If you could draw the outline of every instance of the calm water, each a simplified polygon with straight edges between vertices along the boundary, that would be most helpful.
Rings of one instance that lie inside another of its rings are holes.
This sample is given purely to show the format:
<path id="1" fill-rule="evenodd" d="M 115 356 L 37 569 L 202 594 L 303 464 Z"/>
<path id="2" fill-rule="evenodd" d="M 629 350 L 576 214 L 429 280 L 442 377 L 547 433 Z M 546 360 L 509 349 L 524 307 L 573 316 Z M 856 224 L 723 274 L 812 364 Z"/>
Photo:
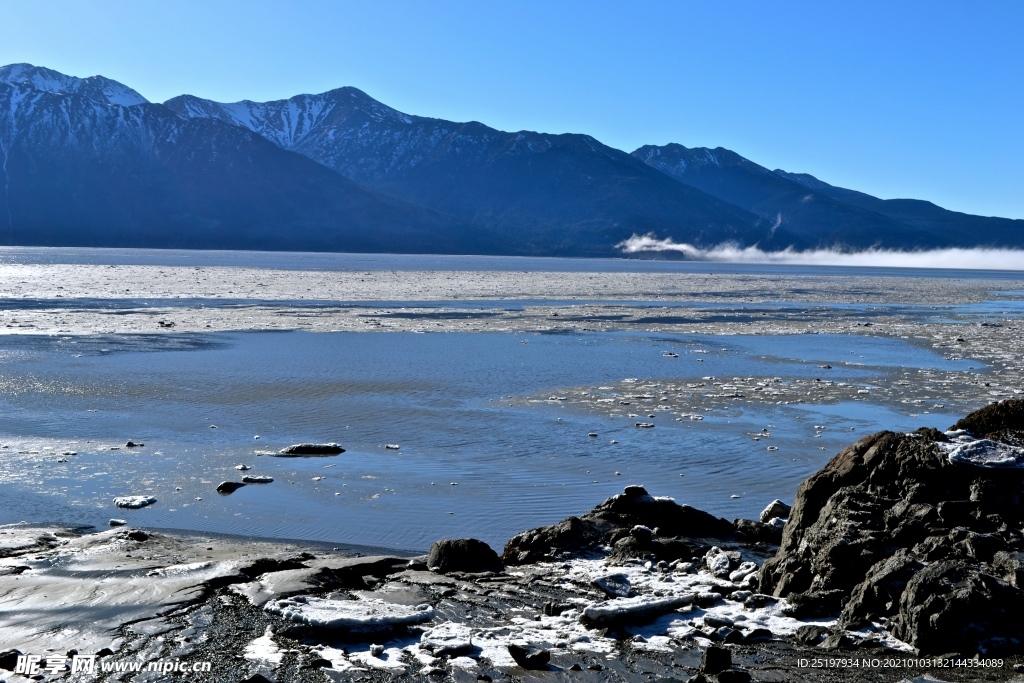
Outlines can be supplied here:
<path id="1" fill-rule="evenodd" d="M 692 373 L 721 376 L 814 377 L 819 363 L 834 363 L 831 380 L 868 382 L 897 367 L 965 369 L 970 361 L 953 361 L 897 340 L 856 336 L 713 337 L 638 333 L 603 333 L 563 335 L 263 332 L 207 335 L 0 338 L 0 482 L 0 522 L 49 520 L 104 525 L 113 516 L 141 525 L 421 549 L 439 537 L 473 535 L 500 547 L 513 533 L 583 512 L 631 482 L 727 517 L 753 516 L 775 496 L 790 500 L 799 482 L 852 440 L 882 428 L 948 427 L 958 416 L 935 414 L 913 417 L 867 402 L 819 407 L 745 404 L 697 422 L 675 422 L 667 412 L 655 419 L 656 429 L 636 429 L 631 418 L 611 418 L 554 402 L 531 405 L 508 399 L 634 378 L 679 380 Z M 337 441 L 349 451 L 333 458 L 282 459 L 256 453 L 303 441 Z M 227 497 L 213 492 L 219 481 L 239 478 L 233 466 L 243 463 L 276 479 L 271 485 L 250 485 Z M 698 369 L 668 362 L 661 353 L 690 341 L 710 349 Z M 154 507 L 135 511 L 113 508 L 113 496 L 144 493 L 158 497 Z M 770 424 L 779 452 L 768 452 L 749 436 Z M 863 367 L 840 367 L 854 353 Z M 127 439 L 147 444 L 142 449 L 123 449 Z M 814 438 L 815 424 L 827 425 L 821 438 Z"/>

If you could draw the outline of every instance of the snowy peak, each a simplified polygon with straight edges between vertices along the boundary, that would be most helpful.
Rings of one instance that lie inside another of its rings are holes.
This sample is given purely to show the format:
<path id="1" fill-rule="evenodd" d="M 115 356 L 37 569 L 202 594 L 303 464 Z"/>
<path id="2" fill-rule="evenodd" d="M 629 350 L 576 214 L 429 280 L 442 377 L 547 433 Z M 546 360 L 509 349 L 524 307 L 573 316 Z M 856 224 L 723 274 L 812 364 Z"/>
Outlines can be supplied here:
<path id="1" fill-rule="evenodd" d="M 671 143 L 663 146 L 646 145 L 633 152 L 633 156 L 675 177 L 680 178 L 688 173 L 709 167 L 720 167 L 742 165 L 761 172 L 770 172 L 726 148 L 719 147 L 712 149 L 703 147 L 691 148 L 675 143 Z"/>
<path id="2" fill-rule="evenodd" d="M 284 100 L 265 102 L 242 101 L 234 103 L 220 103 L 184 94 L 165 102 L 165 106 L 188 118 L 212 118 L 246 128 L 255 132 L 286 149 L 295 150 L 313 138 L 325 135 L 330 137 L 339 126 L 348 127 L 365 123 L 407 125 L 413 123 L 413 118 L 378 102 L 356 88 L 346 87 L 315 95 L 303 94 Z"/>
<path id="3" fill-rule="evenodd" d="M 69 76 L 53 70 L 28 64 L 11 64 L 0 68 L 0 82 L 12 85 L 23 85 L 42 91 L 60 94 L 71 94 L 81 96 L 102 104 L 126 106 L 148 103 L 146 99 L 134 90 L 116 81 L 100 76 L 81 78 Z"/>

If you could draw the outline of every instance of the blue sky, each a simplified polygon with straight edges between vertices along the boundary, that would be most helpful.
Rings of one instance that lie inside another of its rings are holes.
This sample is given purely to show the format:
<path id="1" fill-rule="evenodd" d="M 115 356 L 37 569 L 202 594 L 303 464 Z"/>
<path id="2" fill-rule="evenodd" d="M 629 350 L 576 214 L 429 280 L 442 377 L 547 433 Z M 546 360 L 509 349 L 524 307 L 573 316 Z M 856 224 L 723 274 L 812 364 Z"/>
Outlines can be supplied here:
<path id="1" fill-rule="evenodd" d="M 156 102 L 185 92 L 222 101 L 277 99 L 351 84 L 401 111 L 456 120 L 478 120 L 500 129 L 587 133 L 628 152 L 645 143 L 727 147 L 767 167 L 811 173 L 827 181 L 885 197 L 916 197 L 970 213 L 1024 217 L 1024 2 L 868 2 L 683 2 L 427 2 L 201 1 L 152 2 L 0 0 L 0 63 L 29 62 L 81 77 L 99 73 L 126 83 Z"/>

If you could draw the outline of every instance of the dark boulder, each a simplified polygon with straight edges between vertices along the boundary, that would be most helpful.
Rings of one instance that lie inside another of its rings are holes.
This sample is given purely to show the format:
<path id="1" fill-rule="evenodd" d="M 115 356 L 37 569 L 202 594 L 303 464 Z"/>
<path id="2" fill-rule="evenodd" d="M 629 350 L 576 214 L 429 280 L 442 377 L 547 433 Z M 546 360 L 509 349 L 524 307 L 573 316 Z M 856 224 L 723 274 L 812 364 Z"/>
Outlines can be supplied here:
<path id="1" fill-rule="evenodd" d="M 497 554 L 489 545 L 482 541 L 470 538 L 439 540 L 432 545 L 427 560 L 427 566 L 432 570 L 440 573 L 457 572 L 477 573 L 482 572 L 499 571 L 503 569 L 501 560 Z"/>
<path id="2" fill-rule="evenodd" d="M 726 648 L 715 646 L 710 646 L 704 650 L 699 667 L 699 672 L 710 675 L 716 675 L 732 666 L 731 655 L 730 651 Z"/>
<path id="3" fill-rule="evenodd" d="M 0 651 L 0 669 L 4 669 L 10 671 L 14 671 L 19 656 L 23 654 L 20 650 L 15 649 Z"/>
<path id="4" fill-rule="evenodd" d="M 989 405 L 975 412 L 958 421 L 952 428 L 956 430 L 966 430 L 978 438 L 993 438 L 998 440 L 1007 437 L 1019 436 L 1024 430 L 1024 400 L 1009 400 Z"/>
<path id="5" fill-rule="evenodd" d="M 612 546 L 614 559 L 622 560 L 630 558 L 672 561 L 702 556 L 707 549 L 704 539 L 733 540 L 737 537 L 733 526 L 727 521 L 686 505 L 681 505 L 670 499 L 653 497 L 641 486 L 627 486 L 623 493 L 608 499 L 581 517 L 571 517 L 556 524 L 523 532 L 515 536 L 506 544 L 502 557 L 506 564 L 527 564 L 595 550 L 605 546 Z"/>
<path id="6" fill-rule="evenodd" d="M 1024 595 L 1017 587 L 1024 576 L 1024 470 L 1017 468 L 988 468 L 948 460 L 946 435 L 931 429 L 908 434 L 883 432 L 867 437 L 844 450 L 800 486 L 776 556 L 763 563 L 759 591 L 787 599 L 792 614 L 805 616 L 841 613 L 840 626 L 854 628 L 886 618 L 893 633 L 929 655 L 972 647 L 1011 642 L 1017 628 L 1001 625 L 1002 605 L 1024 604 Z M 1024 433 L 1024 399 L 992 405 L 963 419 L 954 427 L 1016 446 Z M 973 622 L 966 605 L 980 613 Z M 966 625 L 957 626 L 953 613 L 963 618 Z"/>
<path id="7" fill-rule="evenodd" d="M 583 519 L 579 517 L 570 517 L 556 524 L 522 532 L 509 541 L 505 546 L 502 558 L 507 564 L 524 564 L 553 559 L 557 554 L 581 552 L 592 548 L 601 543 L 607 532 L 611 531 L 611 525 Z"/>
<path id="8" fill-rule="evenodd" d="M 849 629 L 857 629 L 884 616 L 894 614 L 904 590 L 910 579 L 926 565 L 914 558 L 909 550 L 901 549 L 892 557 L 882 560 L 869 569 L 863 581 L 857 585 L 843 609 L 840 619 L 840 626 Z"/>
<path id="9" fill-rule="evenodd" d="M 223 481 L 217 486 L 216 491 L 222 494 L 228 494 L 232 493 L 238 489 L 247 485 L 240 482 Z"/>
<path id="10" fill-rule="evenodd" d="M 895 636 L 926 653 L 940 653 L 952 651 L 983 652 L 992 655 L 1019 651 L 1024 640 L 1024 625 L 1019 617 L 1024 611 L 1024 594 L 1006 582 L 982 571 L 976 566 L 960 560 L 935 562 L 920 571 L 908 583 L 900 601 L 900 610 L 892 622 L 892 631 Z"/>
<path id="11" fill-rule="evenodd" d="M 806 646 L 815 646 L 821 643 L 830 633 L 830 629 L 825 626 L 811 624 L 799 627 L 795 633 L 794 640 L 799 644 Z"/>
<path id="12" fill-rule="evenodd" d="M 547 668 L 548 663 L 550 660 L 550 652 L 546 649 L 534 651 L 513 643 L 508 645 L 509 653 L 513 659 L 520 667 L 530 670 L 539 670 Z"/>
<path id="13" fill-rule="evenodd" d="M 782 528 L 766 523 L 745 519 L 736 519 L 733 523 L 735 529 L 738 536 L 742 539 L 753 542 L 760 542 L 776 546 L 781 543 L 782 535 Z"/>
<path id="14" fill-rule="evenodd" d="M 312 443 L 304 443 L 289 446 L 280 450 L 277 455 L 285 457 L 308 456 L 327 456 L 341 454 L 346 450 L 335 443 L 318 444 Z"/>

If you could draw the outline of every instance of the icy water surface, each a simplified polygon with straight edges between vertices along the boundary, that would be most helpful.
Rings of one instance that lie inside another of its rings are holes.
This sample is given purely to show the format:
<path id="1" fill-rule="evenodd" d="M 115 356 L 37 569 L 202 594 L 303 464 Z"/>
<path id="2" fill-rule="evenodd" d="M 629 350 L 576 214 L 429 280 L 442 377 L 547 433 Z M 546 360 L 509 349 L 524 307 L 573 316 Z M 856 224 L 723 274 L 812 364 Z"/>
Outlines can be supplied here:
<path id="1" fill-rule="evenodd" d="M 105 526 L 111 516 L 142 525 L 419 549 L 444 536 L 476 536 L 499 548 L 513 533 L 583 512 L 631 482 L 726 517 L 753 517 L 775 496 L 791 500 L 798 483 L 853 440 L 883 428 L 947 427 L 960 416 L 934 407 L 928 414 L 868 396 L 829 405 L 737 401 L 692 420 L 671 409 L 632 418 L 625 408 L 614 414 L 584 402 L 559 400 L 562 392 L 610 391 L 624 382 L 710 382 L 709 377 L 765 377 L 787 382 L 813 381 L 828 363 L 828 381 L 850 387 L 879 383 L 906 368 L 962 372 L 980 365 L 969 360 L 951 360 L 901 340 L 853 335 L 713 336 L 615 332 L 572 334 L 251 332 L 217 334 L 5 337 L 0 340 L 0 522 L 53 520 Z M 336 457 L 285 459 L 260 454 L 294 442 L 336 441 L 348 450 Z M 274 483 L 248 486 L 226 497 L 213 491 L 221 480 L 240 480 L 239 463 L 274 478 Z M 154 495 L 158 503 L 142 510 L 117 510 L 113 496 Z M 768 429 L 772 440 L 752 438 Z M 125 449 L 129 438 L 145 447 Z"/>

